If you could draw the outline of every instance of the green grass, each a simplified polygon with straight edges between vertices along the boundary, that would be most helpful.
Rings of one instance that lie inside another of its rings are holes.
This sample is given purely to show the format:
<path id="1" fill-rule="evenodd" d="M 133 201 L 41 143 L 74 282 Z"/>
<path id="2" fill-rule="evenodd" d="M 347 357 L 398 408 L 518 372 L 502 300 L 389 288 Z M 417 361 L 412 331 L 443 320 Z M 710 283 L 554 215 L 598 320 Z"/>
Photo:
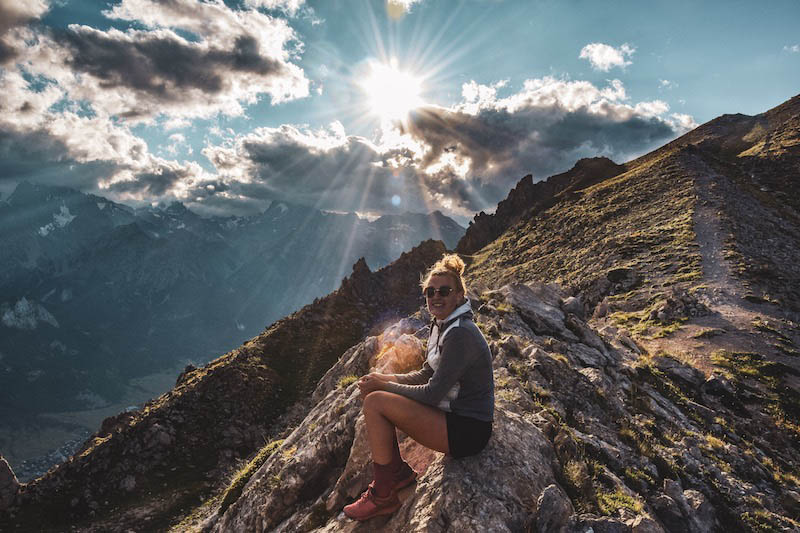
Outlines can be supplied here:
<path id="1" fill-rule="evenodd" d="M 218 513 L 222 515 L 240 496 L 244 487 L 251 477 L 281 445 L 284 441 L 281 439 L 272 442 L 263 447 L 250 462 L 249 462 L 235 474 L 228 487 L 224 492 Z"/>
<path id="2" fill-rule="evenodd" d="M 725 334 L 726 330 L 719 328 L 703 328 L 692 336 L 692 338 L 700 339 L 703 338 L 710 338 Z"/>
<path id="3" fill-rule="evenodd" d="M 629 495 L 619 489 L 612 492 L 598 491 L 596 496 L 598 508 L 602 515 L 610 516 L 615 514 L 618 509 L 627 509 L 639 515 L 643 509 L 643 503 L 638 499 Z"/>
<path id="4" fill-rule="evenodd" d="M 337 383 L 337 388 L 345 388 L 355 382 L 359 379 L 356 375 L 347 375 L 339 379 Z"/>
<path id="5" fill-rule="evenodd" d="M 749 389 L 748 381 L 760 383 L 766 390 L 764 400 L 767 410 L 778 426 L 788 431 L 794 438 L 796 443 L 800 443 L 800 394 L 793 388 L 787 385 L 783 378 L 789 374 L 798 375 L 797 371 L 781 363 L 770 361 L 759 354 L 751 352 L 735 352 L 723 350 L 712 353 L 711 359 L 713 363 L 725 370 L 727 376 L 738 389 Z"/>

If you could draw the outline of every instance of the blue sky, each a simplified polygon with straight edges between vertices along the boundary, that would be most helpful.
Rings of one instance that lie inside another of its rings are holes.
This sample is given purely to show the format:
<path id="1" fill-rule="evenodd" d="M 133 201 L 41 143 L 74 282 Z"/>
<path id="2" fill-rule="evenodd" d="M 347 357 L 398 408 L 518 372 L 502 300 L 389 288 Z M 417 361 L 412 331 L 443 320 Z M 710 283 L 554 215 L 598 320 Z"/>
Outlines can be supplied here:
<path id="1" fill-rule="evenodd" d="M 178 201 L 203 214 L 244 214 L 257 212 L 276 199 L 331 210 L 373 214 L 440 209 L 464 222 L 479 210 L 491 210 L 526 173 L 538 180 L 570 168 L 579 157 L 605 155 L 620 163 L 659 146 L 722 113 L 758 114 L 800 93 L 800 0 L 702 2 L 449 0 L 327 0 L 159 1 L 0 0 L 0 175 L 0 193 L 7 194 L 20 179 L 70 186 L 131 204 Z"/>

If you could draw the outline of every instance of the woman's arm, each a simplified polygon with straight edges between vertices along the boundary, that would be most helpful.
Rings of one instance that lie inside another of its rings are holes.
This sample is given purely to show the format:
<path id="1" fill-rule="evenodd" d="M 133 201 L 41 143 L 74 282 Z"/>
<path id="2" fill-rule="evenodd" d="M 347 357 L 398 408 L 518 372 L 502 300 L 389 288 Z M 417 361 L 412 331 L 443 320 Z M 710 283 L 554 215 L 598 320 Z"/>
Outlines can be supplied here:
<path id="1" fill-rule="evenodd" d="M 425 404 L 436 407 L 442 399 L 459 380 L 464 372 L 480 354 L 480 350 L 475 341 L 466 329 L 457 327 L 448 334 L 442 345 L 441 356 L 438 368 L 434 373 L 431 367 L 426 363 L 424 368 L 431 369 L 431 377 L 423 384 L 405 384 L 399 380 L 395 383 L 382 383 L 382 389 L 391 392 L 402 395 Z"/>
<path id="2" fill-rule="evenodd" d="M 368 375 L 383 382 L 397 382 L 396 376 L 393 374 L 385 374 L 374 372 Z"/>

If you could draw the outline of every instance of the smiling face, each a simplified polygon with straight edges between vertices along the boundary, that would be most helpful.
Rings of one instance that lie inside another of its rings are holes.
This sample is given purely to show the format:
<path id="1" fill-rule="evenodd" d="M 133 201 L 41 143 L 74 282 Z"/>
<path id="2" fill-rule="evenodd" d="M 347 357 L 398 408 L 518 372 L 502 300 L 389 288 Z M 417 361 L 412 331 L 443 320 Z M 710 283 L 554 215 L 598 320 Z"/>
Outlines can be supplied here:
<path id="1" fill-rule="evenodd" d="M 453 312 L 464 300 L 464 294 L 456 280 L 452 276 L 446 275 L 433 275 L 428 282 L 425 289 L 432 288 L 439 289 L 446 286 L 454 289 L 446 296 L 442 296 L 438 291 L 431 297 L 426 298 L 429 312 L 438 320 L 443 320 Z"/>

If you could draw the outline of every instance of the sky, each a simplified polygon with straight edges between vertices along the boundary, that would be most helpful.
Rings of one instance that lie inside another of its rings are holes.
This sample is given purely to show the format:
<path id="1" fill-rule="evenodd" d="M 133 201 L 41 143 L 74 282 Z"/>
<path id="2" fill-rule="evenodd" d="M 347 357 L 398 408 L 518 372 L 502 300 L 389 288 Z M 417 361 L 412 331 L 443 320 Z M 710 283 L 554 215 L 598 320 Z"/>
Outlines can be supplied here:
<path id="1" fill-rule="evenodd" d="M 581 157 L 606 156 L 620 163 L 647 152 L 724 113 L 758 114 L 800 93 L 800 0 L 739 1 L 439 0 L 114 0 L 0 0 L 0 194 L 7 196 L 20 180 L 71 187 L 132 205 L 164 205 L 176 200 L 202 215 L 253 215 L 277 200 L 333 211 L 372 215 L 440 210 L 465 224 L 478 211 L 491 212 L 523 176 L 531 173 L 536 181 L 571 168 Z"/>

